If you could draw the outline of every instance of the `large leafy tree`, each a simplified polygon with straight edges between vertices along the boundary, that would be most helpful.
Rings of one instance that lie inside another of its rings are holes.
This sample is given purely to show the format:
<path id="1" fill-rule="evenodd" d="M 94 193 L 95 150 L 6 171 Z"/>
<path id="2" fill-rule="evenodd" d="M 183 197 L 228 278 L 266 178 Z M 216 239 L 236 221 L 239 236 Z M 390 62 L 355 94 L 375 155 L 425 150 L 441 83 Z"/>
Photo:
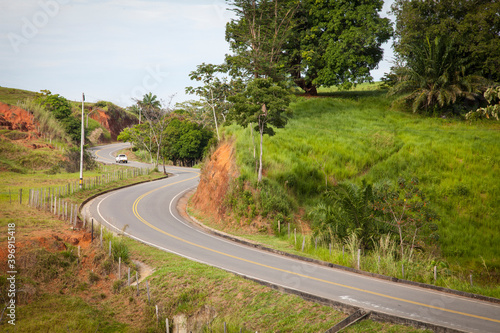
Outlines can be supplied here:
<path id="1" fill-rule="evenodd" d="M 234 103 L 229 114 L 229 120 L 235 121 L 238 124 L 245 127 L 251 124 L 258 124 L 254 127 L 260 133 L 260 151 L 258 175 L 258 181 L 262 181 L 262 174 L 263 138 L 264 134 L 274 135 L 273 127 L 282 128 L 287 124 L 287 117 L 291 112 L 288 106 L 291 98 L 288 90 L 270 79 L 257 78 L 249 82 L 245 90 L 229 98 Z"/>
<path id="2" fill-rule="evenodd" d="M 295 83 L 309 94 L 315 95 L 317 86 L 339 86 L 348 88 L 355 84 L 371 80 L 370 71 L 375 68 L 382 59 L 383 51 L 381 45 L 392 36 L 392 27 L 389 19 L 380 17 L 379 13 L 383 5 L 383 0 L 343 0 L 333 1 L 301 0 L 300 9 L 295 13 L 294 21 L 298 28 L 294 30 L 286 46 L 287 67 Z"/>
<path id="3" fill-rule="evenodd" d="M 255 77 L 270 77 L 276 80 L 291 78 L 294 83 L 312 95 L 317 94 L 316 87 L 339 85 L 347 88 L 353 84 L 371 80 L 370 71 L 376 67 L 382 58 L 383 52 L 381 45 L 391 37 L 392 29 L 389 18 L 380 18 L 378 12 L 382 9 L 383 0 L 339 0 L 335 1 L 321 0 L 272 0 L 241 0 L 231 2 L 237 15 L 236 19 L 229 23 L 226 28 L 226 37 L 234 54 L 226 58 L 227 62 L 242 73 L 251 74 Z"/>
<path id="4" fill-rule="evenodd" d="M 396 20 L 394 48 L 397 54 L 405 59 L 412 56 L 412 46 L 428 37 L 433 41 L 436 37 L 445 36 L 455 41 L 456 54 L 461 58 L 467 61 L 466 74 L 478 74 L 494 81 L 500 81 L 500 21 L 500 2 L 488 0 L 422 0 L 418 1 L 410 0 L 396 0 L 392 7 Z"/>
<path id="5" fill-rule="evenodd" d="M 201 125 L 185 119 L 177 115 L 174 114 L 169 117 L 172 119 L 165 130 L 164 137 L 164 143 L 162 147 L 162 156 L 170 160 L 176 165 L 180 162 L 186 166 L 190 166 L 203 157 L 211 143 L 214 133 Z"/>

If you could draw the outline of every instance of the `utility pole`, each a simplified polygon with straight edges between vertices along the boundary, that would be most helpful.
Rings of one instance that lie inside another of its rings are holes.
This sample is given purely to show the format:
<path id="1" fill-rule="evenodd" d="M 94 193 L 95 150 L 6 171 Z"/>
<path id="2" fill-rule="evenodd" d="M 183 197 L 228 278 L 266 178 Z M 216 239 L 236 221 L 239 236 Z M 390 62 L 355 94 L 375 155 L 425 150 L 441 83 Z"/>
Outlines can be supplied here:
<path id="1" fill-rule="evenodd" d="M 82 105 L 81 124 L 81 145 L 80 164 L 80 175 L 79 188 L 82 189 L 83 187 L 83 156 L 84 136 L 84 106 L 85 96 L 83 92 L 82 94 Z"/>

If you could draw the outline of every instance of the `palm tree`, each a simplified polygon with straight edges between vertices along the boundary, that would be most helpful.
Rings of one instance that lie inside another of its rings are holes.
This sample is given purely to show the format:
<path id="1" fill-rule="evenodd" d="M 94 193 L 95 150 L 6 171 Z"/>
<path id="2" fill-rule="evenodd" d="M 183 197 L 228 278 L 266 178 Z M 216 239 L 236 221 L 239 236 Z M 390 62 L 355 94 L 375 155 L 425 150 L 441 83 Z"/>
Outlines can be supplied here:
<path id="1" fill-rule="evenodd" d="M 137 100 L 137 104 L 139 107 L 139 125 L 141 122 L 141 116 L 142 112 L 146 112 L 148 113 L 154 110 L 157 110 L 161 108 L 161 102 L 158 100 L 156 95 L 153 95 L 150 91 L 149 93 L 144 95 L 142 100 Z"/>
<path id="2" fill-rule="evenodd" d="M 463 98 L 470 100 L 474 100 L 479 96 L 480 90 L 484 85 L 483 78 L 473 75 L 466 75 L 466 62 L 458 57 L 453 42 L 445 38 L 436 37 L 432 42 L 427 37 L 424 43 L 412 45 L 411 56 L 407 57 L 406 64 L 402 69 L 402 79 L 389 91 L 389 95 L 405 93 L 411 93 L 401 98 L 412 104 L 412 112 L 422 111 L 426 113 L 433 113 L 438 107 L 443 108 L 454 104 Z"/>

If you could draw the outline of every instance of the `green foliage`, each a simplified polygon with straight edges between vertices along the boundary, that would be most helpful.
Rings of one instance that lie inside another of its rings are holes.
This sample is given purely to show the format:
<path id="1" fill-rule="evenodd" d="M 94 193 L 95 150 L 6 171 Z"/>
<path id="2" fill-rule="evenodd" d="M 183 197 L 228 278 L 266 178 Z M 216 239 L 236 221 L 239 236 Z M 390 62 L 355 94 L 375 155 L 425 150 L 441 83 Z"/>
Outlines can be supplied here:
<path id="1" fill-rule="evenodd" d="M 66 171 L 70 173 L 76 172 L 80 170 L 81 153 L 80 148 L 74 147 L 68 149 L 65 154 L 65 160 L 63 164 Z M 97 167 L 97 163 L 94 156 L 86 150 L 84 150 L 83 157 L 83 170 L 88 171 L 93 170 Z"/>
<path id="2" fill-rule="evenodd" d="M 500 240 L 499 220 L 500 188 L 497 179 L 500 152 L 498 123 L 480 121 L 470 124 L 458 120 L 435 118 L 425 118 L 418 115 L 398 112 L 390 109 L 392 100 L 386 97 L 384 92 L 343 92 L 329 92 L 332 98 L 302 99 L 291 105 L 295 116 L 289 119 L 286 129 L 276 129 L 276 135 L 264 140 L 264 150 L 267 154 L 264 172 L 269 181 L 275 182 L 305 208 L 306 213 L 319 204 L 320 196 L 325 190 L 325 178 L 328 188 L 347 180 L 360 186 L 364 180 L 373 185 L 388 180 L 397 185 L 399 178 L 419 177 L 419 186 L 440 218 L 436 223 L 439 231 L 439 251 L 446 258 L 460 263 L 469 268 L 482 266 L 481 255 L 491 269 L 498 269 L 500 254 L 496 245 Z M 224 127 L 225 135 L 236 137 L 236 156 L 241 176 L 253 182 L 255 178 L 255 162 L 251 129 L 234 126 Z"/>
<path id="3" fill-rule="evenodd" d="M 225 56 L 234 76 L 271 78 L 276 81 L 290 80 L 310 94 L 317 95 L 316 87 L 337 85 L 346 88 L 365 81 L 371 81 L 370 71 L 376 67 L 382 58 L 382 50 L 381 45 L 392 36 L 391 20 L 378 16 L 384 1 L 316 1 L 312 0 L 292 1 L 281 1 L 273 0 L 261 1 L 240 0 L 231 2 L 236 18 L 226 25 L 226 38 L 234 55 Z"/>
<path id="4" fill-rule="evenodd" d="M 344 242 L 350 237 L 355 237 L 358 243 L 364 248 L 369 248 L 372 244 L 372 239 L 378 239 L 379 235 L 387 232 L 388 228 L 373 218 L 373 212 L 371 206 L 375 199 L 373 193 L 371 185 L 363 183 L 360 187 L 354 184 L 347 182 L 343 182 L 325 192 L 324 200 L 315 207 L 310 213 L 313 219 L 314 233 L 319 236 L 329 243 L 334 239 L 339 239 Z"/>
<path id="5" fill-rule="evenodd" d="M 465 75 L 474 74 L 483 76 L 493 81 L 500 81 L 500 38 L 500 2 L 487 0 L 444 0 L 436 1 L 428 0 L 420 1 L 396 0 L 392 7 L 392 11 L 396 18 L 395 35 L 395 43 L 394 47 L 397 54 L 405 59 L 412 56 L 413 50 L 411 46 L 421 42 L 426 35 L 431 41 L 438 37 L 447 36 L 454 41 L 458 58 L 464 59 L 467 71 Z"/>
<path id="6" fill-rule="evenodd" d="M 56 120 L 60 122 L 64 128 L 67 134 L 69 135 L 73 142 L 79 143 L 81 139 L 81 121 L 73 116 L 70 102 L 65 98 L 57 94 L 53 94 L 47 90 L 42 90 L 42 93 L 37 96 L 36 102 L 47 110 L 52 113 Z"/>
<path id="7" fill-rule="evenodd" d="M 391 226 L 392 232 L 398 235 L 400 248 L 400 258 L 405 258 L 405 252 L 408 253 L 408 259 L 411 260 L 415 248 L 426 249 L 437 243 L 439 239 L 438 228 L 436 223 L 439 219 L 437 215 L 429 206 L 429 202 L 419 185 L 419 180 L 413 177 L 410 181 L 400 178 L 396 189 L 390 187 L 387 183 L 384 183 L 378 188 L 376 200 L 369 206 L 375 211 L 375 215 L 381 217 L 381 221 Z"/>
<path id="8" fill-rule="evenodd" d="M 48 110 L 54 115 L 56 119 L 60 121 L 65 119 L 71 116 L 72 111 L 71 110 L 71 105 L 69 101 L 63 97 L 58 94 L 51 94 L 49 90 L 49 92 L 45 92 L 37 98 L 37 102 Z"/>
<path id="9" fill-rule="evenodd" d="M 371 81 L 370 70 L 374 69 L 382 59 L 383 51 L 381 45 L 391 37 L 392 31 L 390 20 L 379 16 L 383 4 L 383 0 L 371 1 L 324 1 L 307 0 L 301 1 L 301 5 L 295 16 L 295 20 L 300 28 L 294 30 L 289 42 L 287 53 L 289 57 L 287 67 L 291 69 L 295 83 L 306 91 L 314 94 L 316 86 L 331 86 L 336 85 L 345 88 L 349 88 L 357 83 Z"/>
<path id="10" fill-rule="evenodd" d="M 288 116 L 292 114 L 288 106 L 291 100 L 290 93 L 283 87 L 269 79 L 255 79 L 249 82 L 245 90 L 229 99 L 234 103 L 229 115 L 229 120 L 234 121 L 238 124 L 245 127 L 249 124 L 259 124 L 254 128 L 262 134 L 274 135 L 274 131 L 271 126 L 278 128 L 283 128 L 286 124 Z"/>
<path id="11" fill-rule="evenodd" d="M 188 120 L 185 120 L 174 118 L 165 129 L 164 136 L 164 141 L 162 147 L 162 155 L 173 162 L 174 165 L 181 161 L 184 165 L 192 165 L 197 161 L 202 159 L 208 148 L 214 133 L 203 127 Z"/>
<path id="12" fill-rule="evenodd" d="M 156 95 L 153 95 L 150 91 L 149 93 L 144 95 L 142 100 L 136 100 L 136 103 L 139 109 L 139 123 L 141 123 L 142 117 L 142 116 L 149 117 L 154 117 L 154 115 L 161 107 L 161 102 L 158 100 Z"/>
<path id="13" fill-rule="evenodd" d="M 55 118 L 53 114 L 33 99 L 27 99 L 17 105 L 24 109 L 33 115 L 34 119 L 38 122 L 39 126 L 39 131 L 43 133 L 53 139 L 58 139 L 67 143 L 71 143 L 72 139 L 66 132 L 65 126 Z"/>
<path id="14" fill-rule="evenodd" d="M 198 95 L 201 99 L 202 112 L 206 114 L 213 114 L 213 121 L 206 122 L 211 128 L 215 127 L 218 141 L 219 139 L 219 133 L 218 126 L 225 121 L 230 105 L 227 99 L 229 95 L 233 95 L 242 89 L 242 84 L 241 80 L 237 79 L 228 80 L 228 78 L 222 75 L 228 71 L 228 66 L 224 65 L 215 65 L 203 63 L 197 66 L 197 70 L 190 73 L 190 80 L 203 81 L 203 86 L 186 88 L 186 93 Z M 212 119 L 211 117 L 204 117 L 205 120 Z"/>
<path id="15" fill-rule="evenodd" d="M 288 41 L 295 26 L 294 14 L 298 7 L 298 2 L 293 0 L 265 0 L 261 1 L 245 0 L 233 0 L 229 2 L 236 17 L 226 24 L 226 40 L 234 54 L 226 56 L 226 61 L 230 67 L 232 76 L 247 78 L 257 78 L 262 77 L 280 81 L 284 79 L 286 72 L 286 67 L 282 58 L 285 45 Z"/>
<path id="16" fill-rule="evenodd" d="M 259 131 L 260 137 L 260 147 L 263 146 L 263 134 L 274 135 L 274 131 L 273 127 L 282 128 L 286 125 L 288 117 L 291 113 L 289 106 L 291 99 L 290 92 L 270 79 L 263 79 L 257 78 L 248 83 L 245 90 L 229 98 L 233 105 L 228 116 L 229 121 L 233 121 L 242 126 L 248 126 L 249 124 L 256 123 L 255 129 Z M 263 151 L 260 149 L 259 167 L 258 174 L 258 181 L 262 181 L 262 175 L 263 163 L 262 159 Z"/>
<path id="17" fill-rule="evenodd" d="M 412 54 L 406 58 L 406 66 L 399 69 L 400 81 L 391 88 L 389 94 L 411 93 L 402 99 L 410 103 L 413 112 L 422 112 L 428 114 L 439 114 L 454 104 L 463 103 L 464 99 L 474 102 L 485 83 L 479 76 L 466 75 L 464 61 L 459 56 L 455 42 L 443 37 L 437 37 L 432 41 L 427 38 L 423 41 L 415 41 L 413 45 L 408 45 Z"/>
<path id="18" fill-rule="evenodd" d="M 485 99 L 487 100 L 489 105 L 485 107 L 479 108 L 470 112 L 466 114 L 466 119 L 471 120 L 475 120 L 483 118 L 500 120 L 500 86 L 492 87 L 488 88 L 484 94 Z"/>

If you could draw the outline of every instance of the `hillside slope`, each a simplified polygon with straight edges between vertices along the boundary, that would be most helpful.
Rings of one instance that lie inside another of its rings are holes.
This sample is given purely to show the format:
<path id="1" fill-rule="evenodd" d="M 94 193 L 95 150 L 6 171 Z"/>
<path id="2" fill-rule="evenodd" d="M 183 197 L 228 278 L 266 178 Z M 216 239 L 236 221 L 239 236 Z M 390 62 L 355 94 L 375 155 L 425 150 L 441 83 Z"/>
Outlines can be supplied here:
<path id="1" fill-rule="evenodd" d="M 277 207 L 283 207 L 283 197 L 288 196 L 291 204 L 280 212 L 293 224 L 297 222 L 295 213 L 302 208 L 306 213 L 304 217 L 319 203 L 326 186 L 330 188 L 341 182 L 347 181 L 359 184 L 363 181 L 376 185 L 386 183 L 397 184 L 399 179 L 418 179 L 421 188 L 440 218 L 437 222 L 439 239 L 436 251 L 452 265 L 459 266 L 465 272 L 471 269 L 483 278 L 497 281 L 500 277 L 500 209 L 500 185 L 498 178 L 500 163 L 500 123 L 489 121 L 470 123 L 457 119 L 427 118 L 393 110 L 383 92 L 360 94 L 343 92 L 330 98 L 302 99 L 293 105 L 294 116 L 284 129 L 278 129 L 273 137 L 264 137 L 264 172 L 267 178 L 263 185 L 256 185 L 255 164 L 251 130 L 232 125 L 225 128 L 226 136 L 234 136 L 239 179 L 256 188 L 265 186 L 282 189 L 267 199 L 279 201 Z M 239 206 L 245 206 L 248 211 L 265 204 L 266 198 L 250 198 L 257 190 L 240 191 L 241 201 L 231 209 L 237 211 Z M 235 218 L 257 219 L 262 218 L 254 213 L 240 211 Z M 269 224 L 276 224 L 276 214 L 270 216 Z M 198 191 L 204 191 L 202 182 Z M 299 208 L 293 206 L 293 202 L 299 203 Z"/>

